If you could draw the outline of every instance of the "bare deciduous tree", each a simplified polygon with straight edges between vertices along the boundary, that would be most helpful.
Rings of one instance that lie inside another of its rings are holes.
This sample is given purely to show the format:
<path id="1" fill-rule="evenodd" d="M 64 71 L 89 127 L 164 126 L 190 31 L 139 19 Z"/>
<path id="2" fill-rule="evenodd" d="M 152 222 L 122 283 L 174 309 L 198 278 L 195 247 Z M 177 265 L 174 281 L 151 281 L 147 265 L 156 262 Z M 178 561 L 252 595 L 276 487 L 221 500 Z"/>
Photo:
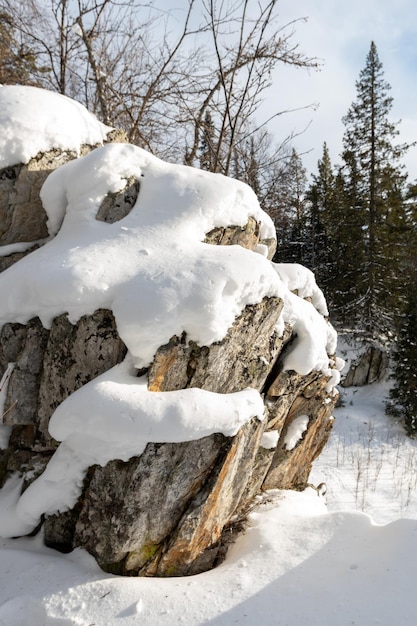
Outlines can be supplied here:
<path id="1" fill-rule="evenodd" d="M 228 174 L 242 170 L 236 166 L 239 159 L 244 163 L 250 138 L 267 125 L 268 120 L 255 120 L 259 108 L 271 83 L 271 73 L 278 63 L 310 68 L 316 66 L 316 61 L 305 56 L 293 42 L 294 23 L 283 25 L 279 23 L 276 0 L 261 0 L 255 3 L 244 0 L 188 0 L 167 10 L 162 0 L 143 2 L 139 0 L 0 0 L 0 9 L 13 18 L 13 27 L 47 71 L 37 76 L 39 84 L 79 100 L 107 124 L 124 129 L 130 141 L 167 159 L 184 160 L 187 164 L 198 165 L 200 161 L 199 151 L 206 131 L 205 125 L 209 115 L 212 121 L 210 169 Z M 273 116 L 284 113 L 278 109 Z"/>
<path id="2" fill-rule="evenodd" d="M 209 32 L 214 55 L 214 71 L 211 69 L 211 78 L 194 119 L 194 139 L 187 153 L 187 163 L 194 163 L 204 126 L 206 111 L 210 110 L 217 132 L 216 152 L 213 159 L 214 169 L 229 175 L 233 159 L 250 136 L 266 123 L 253 123 L 266 91 L 271 85 L 272 71 L 278 63 L 282 63 L 309 68 L 318 66 L 316 60 L 305 56 L 293 42 L 295 22 L 283 25 L 279 24 L 277 11 L 277 0 L 271 0 L 255 4 L 245 0 L 218 3 L 214 0 L 202 0 L 205 19 L 205 28 Z M 272 116 L 282 115 L 283 111 L 278 110 Z"/>

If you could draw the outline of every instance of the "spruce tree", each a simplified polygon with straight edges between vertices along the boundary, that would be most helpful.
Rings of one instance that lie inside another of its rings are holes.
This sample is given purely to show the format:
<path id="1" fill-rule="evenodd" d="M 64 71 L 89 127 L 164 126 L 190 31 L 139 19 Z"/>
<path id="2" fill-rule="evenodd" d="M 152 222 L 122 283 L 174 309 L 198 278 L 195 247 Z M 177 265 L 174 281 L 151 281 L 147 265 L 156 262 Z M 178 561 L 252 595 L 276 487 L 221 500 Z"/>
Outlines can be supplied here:
<path id="1" fill-rule="evenodd" d="M 306 193 L 307 179 L 306 170 L 299 155 L 293 148 L 284 168 L 280 173 L 279 182 L 279 190 L 274 200 L 276 205 L 273 216 L 277 232 L 277 250 L 274 260 L 280 262 L 296 262 L 308 265 L 308 235 L 306 229 Z"/>
<path id="2" fill-rule="evenodd" d="M 353 153 L 345 152 L 343 156 L 344 160 L 344 167 L 340 168 L 335 180 L 335 187 L 331 237 L 332 243 L 334 264 L 330 272 L 332 304 L 336 321 L 345 328 L 356 329 L 362 329 L 364 325 L 364 295 L 367 291 L 367 274 L 364 270 L 367 263 L 366 240 L 367 235 L 366 218 L 364 207 L 364 200 L 360 192 L 360 172 L 357 161 Z"/>
<path id="3" fill-rule="evenodd" d="M 417 294 L 415 287 L 409 291 L 407 305 L 398 332 L 398 337 L 395 350 L 393 354 L 393 373 L 394 385 L 390 392 L 391 403 L 387 406 L 387 412 L 396 416 L 403 418 L 407 432 L 411 436 L 417 437 Z"/>
<path id="4" fill-rule="evenodd" d="M 359 268 L 363 263 L 363 246 L 357 245 L 363 238 L 360 204 L 357 191 L 357 180 L 355 160 L 347 155 L 344 169 L 333 167 L 327 145 L 324 143 L 322 156 L 317 165 L 317 174 L 312 175 L 312 183 L 307 193 L 310 261 L 308 265 L 315 273 L 318 281 L 325 294 L 332 313 L 332 319 L 340 326 L 355 326 L 358 321 L 356 317 L 357 303 L 360 298 L 359 281 L 357 274 Z M 346 171 L 349 175 L 345 176 Z"/>
<path id="5" fill-rule="evenodd" d="M 393 225 L 404 233 L 403 238 L 407 243 L 401 247 L 402 257 L 402 266 L 400 276 L 405 277 L 405 281 L 400 282 L 402 289 L 402 299 L 405 303 L 402 315 L 398 316 L 397 339 L 393 353 L 392 364 L 392 377 L 395 383 L 390 393 L 392 402 L 388 405 L 388 412 L 403 418 L 409 435 L 417 438 L 417 291 L 416 287 L 417 281 L 417 184 L 409 185 L 406 202 L 406 212 L 405 219 L 397 220 L 400 224 Z"/>
<path id="6" fill-rule="evenodd" d="M 214 171 L 215 167 L 215 162 L 216 144 L 214 123 L 210 111 L 207 111 L 202 126 L 202 135 L 199 147 L 199 164 L 201 169 L 210 171 Z"/>
<path id="7" fill-rule="evenodd" d="M 308 241 L 309 257 L 306 264 L 314 272 L 321 287 L 326 291 L 330 291 L 333 286 L 331 278 L 331 268 L 334 263 L 331 232 L 333 228 L 333 215 L 335 176 L 327 144 L 324 142 L 322 158 L 317 163 L 318 173 L 312 175 L 312 183 L 309 188 L 306 195 L 308 202 Z"/>
<path id="8" fill-rule="evenodd" d="M 395 276 L 400 266 L 400 260 L 397 256 L 402 243 L 394 239 L 401 234 L 392 224 L 400 225 L 404 211 L 403 195 L 405 178 L 400 160 L 409 146 L 402 144 L 396 144 L 395 140 L 398 135 L 397 125 L 389 120 L 393 100 L 388 94 L 390 86 L 384 79 L 382 64 L 379 59 L 375 43 L 372 42 L 364 67 L 356 84 L 357 98 L 343 119 L 345 125 L 343 161 L 347 195 L 345 221 L 349 244 L 353 245 L 356 268 L 350 282 L 356 286 L 351 295 L 351 300 L 360 319 L 361 326 L 371 334 L 377 334 L 392 329 L 395 306 L 394 299 L 386 296 L 395 291 Z M 347 268 L 347 274 L 352 268 Z"/>

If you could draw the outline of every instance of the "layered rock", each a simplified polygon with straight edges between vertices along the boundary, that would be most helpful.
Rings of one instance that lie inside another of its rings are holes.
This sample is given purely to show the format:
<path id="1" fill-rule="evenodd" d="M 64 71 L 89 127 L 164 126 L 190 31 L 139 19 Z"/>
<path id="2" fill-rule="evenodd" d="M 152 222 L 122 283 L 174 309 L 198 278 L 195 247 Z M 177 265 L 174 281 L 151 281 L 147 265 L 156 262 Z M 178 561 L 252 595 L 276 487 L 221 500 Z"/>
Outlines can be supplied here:
<path id="1" fill-rule="evenodd" d="M 382 380 L 387 373 L 389 362 L 389 357 L 386 347 L 376 342 L 371 342 L 353 334 L 346 334 L 342 336 L 342 346 L 340 351 L 346 363 L 345 371 L 341 382 L 342 387 L 362 386 L 374 383 Z"/>
<path id="2" fill-rule="evenodd" d="M 14 165 L 0 169 L 0 247 L 0 272 L 6 269 L 29 253 L 35 250 L 48 239 L 47 216 L 40 198 L 40 191 L 46 179 L 50 173 L 62 165 L 89 152 L 98 145 L 82 145 L 78 152 L 53 149 L 37 155 L 26 163 Z M 122 141 L 127 140 L 122 132 L 114 130 L 108 133 L 106 141 Z"/>
<path id="3" fill-rule="evenodd" d="M 258 305 L 249 305 L 231 328 L 225 339 L 210 346 L 198 346 L 183 334 L 158 350 L 147 372 L 149 390 L 167 391 L 192 387 L 227 393 L 250 386 L 261 391 L 266 397 L 267 418 L 262 422 L 254 418 L 232 438 L 217 434 L 199 440 L 177 444 L 148 444 L 143 454 L 126 462 L 113 460 L 104 467 L 92 466 L 87 474 L 81 496 L 72 511 L 47 517 L 44 523 L 44 535 L 47 545 L 66 551 L 81 546 L 93 554 L 103 569 L 117 574 L 166 576 L 195 574 L 212 567 L 223 554 L 223 544 L 237 520 L 241 519 L 256 494 L 269 488 L 305 489 L 312 463 L 326 443 L 332 424 L 332 410 L 337 397 L 334 391 L 325 391 L 329 378 L 317 371 L 305 376 L 281 370 L 282 356 L 293 337 L 289 327 L 281 337 L 275 330 L 282 308 L 279 298 L 267 298 Z M 4 452 L 3 473 L 25 469 L 27 476 L 37 476 L 58 444 L 48 434 L 49 419 L 57 405 L 80 386 L 123 359 L 126 349 L 118 336 L 111 311 L 97 311 L 94 315 L 84 317 L 75 325 L 70 324 L 65 315 L 56 318 L 48 332 L 36 319 L 26 325 L 8 324 L 2 330 L 2 370 L 11 359 L 15 364 L 9 380 L 4 422 L 12 427 L 9 449 Z M 293 450 L 286 450 L 285 438 L 290 424 L 300 415 L 309 415 L 308 429 Z M 264 431 L 276 433 L 277 446 L 269 450 L 261 445 Z"/>
<path id="4" fill-rule="evenodd" d="M 91 552 L 104 570 L 125 575 L 170 576 L 197 574 L 214 566 L 224 555 L 227 538 L 238 528 L 256 494 L 270 488 L 305 488 L 311 465 L 327 441 L 332 425 L 332 410 L 338 396 L 334 388 L 336 363 L 332 353 L 302 374 L 287 368 L 288 356 L 305 336 L 307 331 L 291 313 L 283 324 L 288 300 L 286 287 L 280 292 L 266 284 L 263 295 L 243 304 L 222 338 L 204 344 L 187 331 L 180 317 L 188 307 L 171 313 L 178 318 L 178 331 L 157 348 L 150 361 L 135 352 L 137 343 L 130 344 L 132 317 L 127 330 L 120 303 L 129 298 L 136 285 L 109 297 L 108 276 L 104 275 L 103 302 L 112 302 L 115 308 L 99 307 L 82 315 L 75 315 L 69 295 L 67 313 L 65 308 L 47 324 L 31 314 L 27 282 L 15 286 L 21 276 L 17 270 L 13 276 L 10 306 L 3 316 L 13 316 L 13 308 L 24 296 L 25 316 L 16 308 L 17 316 L 25 321 L 8 320 L 0 330 L 0 372 L 3 376 L 3 423 L 11 432 L 8 448 L 0 452 L 0 483 L 16 472 L 23 476 L 22 501 L 50 470 L 50 462 L 67 442 L 54 441 L 49 429 L 50 419 L 67 400 L 133 354 L 136 368 L 131 367 L 128 387 L 145 378 L 148 392 L 160 399 L 166 392 L 199 389 L 225 396 L 250 388 L 260 393 L 265 402 L 265 417 L 254 412 L 232 436 L 215 431 L 203 438 L 172 442 L 150 440 L 142 451 L 127 458 L 114 456 L 108 461 L 80 469 L 81 483 L 73 486 L 76 496 L 68 507 L 45 507 L 42 520 L 46 544 L 65 551 L 80 546 Z M 49 212 L 49 222 L 38 198 L 42 176 L 47 177 L 52 156 L 58 164 L 69 156 L 55 151 L 29 161 L 44 164 L 36 183 L 29 176 L 28 164 L 12 167 L 17 176 L 6 174 L 0 210 L 4 212 L 3 245 L 42 240 L 57 231 L 63 216 Z M 142 164 L 143 173 L 125 166 L 121 179 L 106 195 L 94 190 L 99 202 L 94 216 L 119 237 L 137 227 L 130 217 L 154 171 L 147 167 L 151 157 L 127 150 Z M 267 283 L 275 280 L 258 253 L 273 258 L 275 241 L 262 227 L 259 208 L 238 224 L 212 225 L 199 239 L 206 244 L 234 247 L 232 257 L 262 265 L 260 279 Z M 219 293 L 221 311 L 235 297 L 245 300 L 245 289 L 238 290 L 235 276 L 227 276 Z M 215 263 L 227 273 L 228 254 L 214 261 L 217 252 L 208 245 L 212 254 L 204 256 L 206 248 L 197 248 L 208 268 Z M 190 195 L 190 205 L 216 181 L 202 173 Z M 229 200 L 244 205 L 253 200 L 243 187 L 233 187 Z M 310 301 L 311 319 L 320 315 L 313 307 L 317 295 L 295 284 L 290 287 Z M 198 302 L 202 313 L 211 319 L 203 288 Z M 187 201 L 184 172 L 179 171 L 180 197 Z M 147 259 L 153 255 L 150 245 L 133 251 Z M 236 245 L 249 250 L 253 258 L 236 254 Z M 18 260 L 17 253 L 9 254 L 3 270 Z M 301 420 L 303 425 L 289 444 L 289 434 Z M 88 296 L 94 286 L 94 282 L 78 290 Z M 145 223 L 154 232 L 153 212 Z M 160 273 L 152 273 L 150 284 L 159 280 Z M 77 462 L 77 448 L 71 448 L 73 463 Z M 44 262 L 45 257 L 34 254 L 32 258 Z M 147 295 L 149 283 L 140 283 Z M 26 185 L 30 193 L 17 192 Z M 45 316 L 44 302 L 38 315 Z M 114 421 L 119 418 L 115 404 Z M 65 288 L 60 295 L 65 303 Z"/>

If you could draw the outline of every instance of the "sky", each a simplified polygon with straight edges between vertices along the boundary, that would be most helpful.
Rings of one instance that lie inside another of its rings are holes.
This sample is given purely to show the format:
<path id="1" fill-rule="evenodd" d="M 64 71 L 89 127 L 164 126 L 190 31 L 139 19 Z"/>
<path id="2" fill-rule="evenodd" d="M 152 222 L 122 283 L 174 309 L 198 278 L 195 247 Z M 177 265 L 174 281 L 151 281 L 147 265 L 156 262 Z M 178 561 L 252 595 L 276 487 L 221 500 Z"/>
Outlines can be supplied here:
<path id="1" fill-rule="evenodd" d="M 356 83 L 360 72 L 364 68 L 371 41 L 375 42 L 384 71 L 385 80 L 390 84 L 393 101 L 391 120 L 395 122 L 399 121 L 400 141 L 411 143 L 417 140 L 417 9 L 414 0 L 352 0 L 346 2 L 339 0 L 279 0 L 278 11 L 282 18 L 281 23 L 287 23 L 297 18 L 308 17 L 306 22 L 300 21 L 295 24 L 294 42 L 299 43 L 301 50 L 311 57 L 317 57 L 323 61 L 320 71 L 310 71 L 281 67 L 277 68 L 273 77 L 273 85 L 265 105 L 268 113 L 277 110 L 302 107 L 314 103 L 318 108 L 294 112 L 280 117 L 270 128 L 276 137 L 281 138 L 292 132 L 299 133 L 306 129 L 293 143 L 309 172 L 316 171 L 318 160 L 322 157 L 323 142 L 327 142 L 333 163 L 340 162 L 339 155 L 341 151 L 344 128 L 342 118 L 356 98 Z M 417 178 L 417 147 L 413 147 L 404 159 L 410 182 Z"/>

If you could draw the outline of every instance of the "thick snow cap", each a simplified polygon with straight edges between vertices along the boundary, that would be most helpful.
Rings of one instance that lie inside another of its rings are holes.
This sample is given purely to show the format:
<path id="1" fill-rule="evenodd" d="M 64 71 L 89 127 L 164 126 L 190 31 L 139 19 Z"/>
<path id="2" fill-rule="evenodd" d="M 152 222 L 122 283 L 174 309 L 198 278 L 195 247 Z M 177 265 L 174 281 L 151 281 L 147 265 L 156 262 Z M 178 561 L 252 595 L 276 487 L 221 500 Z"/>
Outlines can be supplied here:
<path id="1" fill-rule="evenodd" d="M 79 154 L 80 149 L 83 144 L 94 146 L 102 144 L 111 129 L 100 122 L 79 103 L 63 95 L 34 87 L 9 85 L 0 85 L 0 169 L 20 163 L 26 163 L 38 154 L 55 148 L 63 150 L 69 150 Z"/>

